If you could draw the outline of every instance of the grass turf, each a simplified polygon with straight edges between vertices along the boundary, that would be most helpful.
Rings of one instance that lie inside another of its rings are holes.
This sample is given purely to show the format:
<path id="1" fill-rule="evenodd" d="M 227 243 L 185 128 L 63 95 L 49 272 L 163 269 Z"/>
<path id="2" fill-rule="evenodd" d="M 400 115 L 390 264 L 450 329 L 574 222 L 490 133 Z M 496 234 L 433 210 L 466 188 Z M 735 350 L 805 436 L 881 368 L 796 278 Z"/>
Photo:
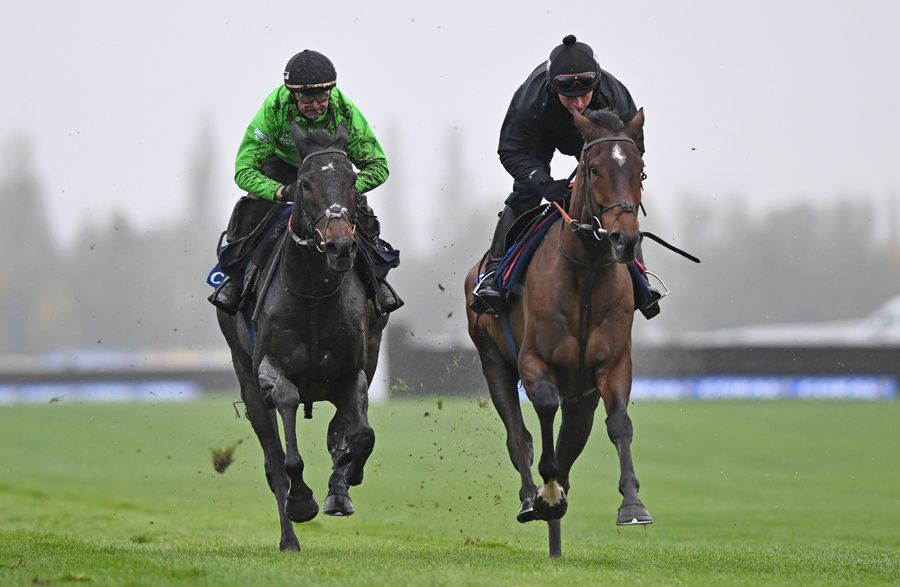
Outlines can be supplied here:
<path id="1" fill-rule="evenodd" d="M 634 457 L 644 500 L 657 522 L 650 527 L 615 528 L 618 464 L 599 417 L 589 445 L 573 469 L 569 511 L 563 521 L 563 559 L 548 560 L 545 523 L 516 524 L 518 477 L 506 457 L 504 431 L 490 403 L 469 400 L 403 399 L 372 407 L 369 414 L 378 439 L 362 486 L 351 490 L 358 514 L 342 520 L 321 516 L 296 528 L 302 553 L 279 553 L 275 502 L 265 481 L 260 450 L 248 422 L 236 419 L 230 398 L 224 395 L 189 404 L 119 405 L 54 404 L 0 407 L 0 585 L 79 583 L 119 585 L 200 584 L 230 585 L 302 583 L 317 585 L 530 585 L 558 581 L 573 585 L 871 585 L 900 583 L 900 468 L 898 464 L 898 403 L 726 402 L 640 403 L 630 408 L 635 427 Z M 323 501 L 330 464 L 324 442 L 331 407 L 317 405 L 313 421 L 300 421 L 300 441 L 309 483 Z M 239 443 L 232 466 L 223 474 L 214 472 L 210 450 Z M 529 426 L 536 435 L 536 421 L 528 407 Z"/>

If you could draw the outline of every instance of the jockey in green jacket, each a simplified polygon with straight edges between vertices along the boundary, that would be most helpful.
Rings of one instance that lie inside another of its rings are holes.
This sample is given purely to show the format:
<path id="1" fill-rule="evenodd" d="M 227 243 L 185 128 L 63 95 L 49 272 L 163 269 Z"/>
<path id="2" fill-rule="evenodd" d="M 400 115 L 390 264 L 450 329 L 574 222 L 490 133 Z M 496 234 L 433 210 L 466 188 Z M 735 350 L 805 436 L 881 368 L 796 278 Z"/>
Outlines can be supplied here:
<path id="1" fill-rule="evenodd" d="M 291 123 L 296 122 L 304 133 L 312 129 L 328 129 L 333 135 L 341 122 L 345 123 L 349 132 L 347 155 L 359 171 L 356 186 L 357 193 L 365 193 L 384 183 L 388 176 L 387 160 L 381 146 L 364 116 L 350 99 L 336 86 L 317 95 L 325 99 L 325 103 L 320 115 L 311 120 L 301 113 L 299 101 L 305 99 L 303 94 L 298 95 L 282 84 L 268 96 L 248 127 L 239 148 L 235 164 L 235 181 L 240 188 L 259 197 L 273 199 L 283 184 L 265 175 L 265 163 L 272 155 L 295 168 L 300 164 L 300 157 L 291 137 Z M 296 171 L 291 181 L 296 179 Z"/>
<path id="2" fill-rule="evenodd" d="M 324 129 L 335 135 L 341 122 L 345 124 L 349 134 L 346 153 L 358 172 L 355 188 L 359 195 L 357 208 L 370 223 L 369 236 L 378 237 L 378 222 L 368 205 L 364 194 L 384 183 L 388 176 L 387 161 L 383 150 L 366 119 L 355 105 L 336 85 L 336 71 L 330 59 L 315 51 L 304 50 L 291 58 L 284 70 L 284 83 L 269 94 L 247 128 L 238 150 L 235 163 L 235 182 L 252 198 L 292 203 L 293 199 L 285 189 L 296 181 L 300 156 L 291 137 L 291 127 L 294 122 L 305 132 L 314 129 Z M 209 301 L 227 313 L 235 314 L 242 300 L 242 285 L 238 276 L 230 276 L 209 296 Z M 380 284 L 382 309 L 387 313 L 398 308 L 404 303 L 383 280 Z"/>

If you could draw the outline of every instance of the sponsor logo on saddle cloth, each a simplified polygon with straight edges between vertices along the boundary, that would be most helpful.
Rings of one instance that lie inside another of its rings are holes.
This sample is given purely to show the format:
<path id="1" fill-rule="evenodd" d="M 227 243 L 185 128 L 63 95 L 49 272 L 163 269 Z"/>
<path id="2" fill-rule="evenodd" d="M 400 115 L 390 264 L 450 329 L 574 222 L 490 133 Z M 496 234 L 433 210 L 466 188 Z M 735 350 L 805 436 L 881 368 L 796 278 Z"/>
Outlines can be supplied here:
<path id="1" fill-rule="evenodd" d="M 217 262 L 216 264 L 210 271 L 207 278 L 207 283 L 214 288 L 218 287 L 222 283 L 226 276 Z"/>

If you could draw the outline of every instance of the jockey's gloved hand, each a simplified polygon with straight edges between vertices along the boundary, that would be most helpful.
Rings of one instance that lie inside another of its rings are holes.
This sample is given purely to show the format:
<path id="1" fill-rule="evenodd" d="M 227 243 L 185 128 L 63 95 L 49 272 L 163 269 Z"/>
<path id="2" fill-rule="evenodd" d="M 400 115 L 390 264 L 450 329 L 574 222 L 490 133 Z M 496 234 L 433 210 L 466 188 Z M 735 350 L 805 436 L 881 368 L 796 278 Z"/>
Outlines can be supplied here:
<path id="1" fill-rule="evenodd" d="M 276 198 L 276 201 L 287 203 L 294 203 L 294 191 L 296 187 L 296 182 L 293 182 L 284 186 L 281 193 L 281 196 Z"/>
<path id="2" fill-rule="evenodd" d="M 566 203 L 569 197 L 569 181 L 566 179 L 562 179 L 558 180 L 553 180 L 546 184 L 543 190 L 543 197 L 549 202 L 556 202 L 562 205 Z"/>

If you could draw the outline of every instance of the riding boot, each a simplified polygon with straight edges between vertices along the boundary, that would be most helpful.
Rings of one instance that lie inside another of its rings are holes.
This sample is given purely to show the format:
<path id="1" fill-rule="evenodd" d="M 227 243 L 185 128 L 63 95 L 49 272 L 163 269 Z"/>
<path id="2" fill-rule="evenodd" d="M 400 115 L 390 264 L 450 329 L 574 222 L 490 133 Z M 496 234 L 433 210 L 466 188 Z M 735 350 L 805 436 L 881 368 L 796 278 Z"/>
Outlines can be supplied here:
<path id="1" fill-rule="evenodd" d="M 207 299 L 215 306 L 230 315 L 236 315 L 241 302 L 243 293 L 238 284 L 229 277 L 226 277 Z"/>
<path id="2" fill-rule="evenodd" d="M 484 267 L 483 276 L 476 286 L 473 292 L 473 299 L 469 309 L 480 314 L 485 313 L 496 315 L 503 309 L 504 301 L 503 294 L 500 292 L 496 277 L 496 271 L 499 264 L 506 252 L 506 236 L 516 219 L 516 215 L 508 205 L 499 215 L 499 219 L 493 236 L 492 241 Z"/>
<path id="3" fill-rule="evenodd" d="M 384 314 L 388 314 L 398 309 L 404 305 L 404 301 L 386 281 L 379 281 L 379 287 L 383 301 L 381 305 L 381 308 Z"/>
<path id="4" fill-rule="evenodd" d="M 664 296 L 656 288 L 651 285 L 646 275 L 646 270 L 644 267 L 642 255 L 637 260 L 628 264 L 629 271 L 631 275 L 636 308 L 642 313 L 647 320 L 651 319 L 660 313 L 660 309 L 659 300 Z"/>

